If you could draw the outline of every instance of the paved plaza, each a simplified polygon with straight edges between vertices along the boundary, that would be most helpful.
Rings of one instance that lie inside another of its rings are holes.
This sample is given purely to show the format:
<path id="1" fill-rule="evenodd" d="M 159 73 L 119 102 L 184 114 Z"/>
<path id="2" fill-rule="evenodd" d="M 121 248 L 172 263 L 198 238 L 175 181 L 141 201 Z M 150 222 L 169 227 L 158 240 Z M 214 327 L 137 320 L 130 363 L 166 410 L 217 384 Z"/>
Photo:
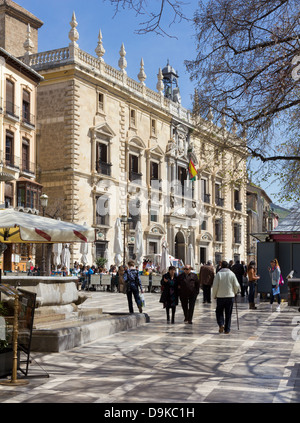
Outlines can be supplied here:
<path id="1" fill-rule="evenodd" d="M 42 376 L 46 373 L 50 376 L 29 378 L 29 384 L 25 386 L 0 386 L 0 403 L 112 403 L 161 403 L 175 404 L 190 403 L 298 403 L 300 399 L 300 342 L 297 338 L 300 333 L 300 314 L 296 308 L 290 308 L 284 302 L 281 312 L 271 312 L 269 303 L 260 303 L 256 311 L 249 310 L 247 302 L 238 296 L 238 313 L 240 329 L 238 331 L 235 308 L 232 317 L 232 329 L 229 335 L 219 333 L 215 318 L 215 302 L 208 304 L 202 304 L 202 293 L 198 296 L 192 325 L 183 323 L 183 314 L 180 304 L 177 309 L 175 324 L 168 324 L 157 293 L 145 293 L 146 304 L 145 311 L 150 317 L 150 322 L 136 328 L 102 337 L 95 341 L 72 350 L 59 353 L 32 353 L 29 375 Z M 106 292 L 90 292 L 84 307 L 102 306 L 104 312 L 127 312 L 127 300 L 123 294 Z"/>

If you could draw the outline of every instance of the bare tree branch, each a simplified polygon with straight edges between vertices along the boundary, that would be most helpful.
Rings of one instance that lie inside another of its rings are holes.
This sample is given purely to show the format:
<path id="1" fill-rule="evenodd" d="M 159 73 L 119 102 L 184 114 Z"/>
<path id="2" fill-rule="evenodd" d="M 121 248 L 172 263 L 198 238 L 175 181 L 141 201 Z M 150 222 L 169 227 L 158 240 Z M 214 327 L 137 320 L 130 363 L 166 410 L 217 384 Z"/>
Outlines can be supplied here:
<path id="1" fill-rule="evenodd" d="M 147 18 L 142 22 L 140 24 L 140 29 L 134 31 L 138 34 L 145 34 L 151 32 L 170 37 L 176 38 L 176 36 L 170 35 L 167 30 L 164 29 L 165 23 L 163 23 L 166 15 L 169 22 L 168 27 L 170 28 L 172 24 L 174 24 L 183 20 L 192 21 L 183 11 L 184 6 L 188 4 L 179 0 L 160 0 L 157 7 L 157 2 L 151 2 L 151 7 L 147 2 L 147 0 L 106 0 L 115 6 L 115 14 L 119 13 L 121 9 L 133 10 L 137 16 L 144 16 Z"/>

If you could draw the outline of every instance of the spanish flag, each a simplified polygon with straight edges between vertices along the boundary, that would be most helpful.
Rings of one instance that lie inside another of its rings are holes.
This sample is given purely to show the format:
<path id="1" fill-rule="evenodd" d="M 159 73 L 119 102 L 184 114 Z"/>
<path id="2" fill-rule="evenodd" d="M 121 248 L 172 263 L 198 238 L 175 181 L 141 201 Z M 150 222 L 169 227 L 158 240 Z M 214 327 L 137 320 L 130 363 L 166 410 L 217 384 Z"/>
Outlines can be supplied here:
<path id="1" fill-rule="evenodd" d="M 196 181 L 196 177 L 198 173 L 192 160 L 190 160 L 189 165 L 189 170 L 190 180 Z"/>

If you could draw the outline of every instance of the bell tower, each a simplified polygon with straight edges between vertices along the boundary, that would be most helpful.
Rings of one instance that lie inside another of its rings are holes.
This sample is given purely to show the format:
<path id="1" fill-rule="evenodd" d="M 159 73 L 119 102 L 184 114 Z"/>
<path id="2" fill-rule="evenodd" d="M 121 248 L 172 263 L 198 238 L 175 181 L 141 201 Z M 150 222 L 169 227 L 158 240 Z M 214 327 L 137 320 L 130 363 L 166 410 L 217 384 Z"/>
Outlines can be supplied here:
<path id="1" fill-rule="evenodd" d="M 0 47 L 4 48 L 8 52 L 16 57 L 24 56 L 25 52 L 24 43 L 27 38 L 28 25 L 29 23 L 31 29 L 32 53 L 37 53 L 38 49 L 38 30 L 44 23 L 28 11 L 11 0 L 0 0 Z"/>
<path id="2" fill-rule="evenodd" d="M 179 89 L 178 84 L 178 79 L 179 77 L 177 73 L 173 67 L 169 65 L 169 59 L 166 66 L 166 67 L 163 68 L 162 72 L 163 76 L 164 92 L 165 97 L 170 99 L 175 102 L 180 103 L 181 103 L 181 98 Z"/>

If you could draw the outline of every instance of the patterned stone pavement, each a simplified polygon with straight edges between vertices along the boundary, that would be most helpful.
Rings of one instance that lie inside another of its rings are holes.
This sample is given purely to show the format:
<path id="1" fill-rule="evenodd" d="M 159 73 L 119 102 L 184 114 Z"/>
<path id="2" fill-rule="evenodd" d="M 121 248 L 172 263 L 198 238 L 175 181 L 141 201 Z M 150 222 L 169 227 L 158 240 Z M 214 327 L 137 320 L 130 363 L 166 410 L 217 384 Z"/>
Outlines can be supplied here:
<path id="1" fill-rule="evenodd" d="M 114 403 L 169 403 L 299 403 L 300 396 L 300 314 L 296 308 L 291 308 L 284 304 L 281 312 L 271 312 L 269 303 L 260 303 L 256 311 L 249 310 L 247 302 L 238 296 L 239 331 L 238 329 L 235 309 L 232 318 L 232 329 L 229 335 L 219 334 L 215 318 L 215 302 L 203 305 L 201 293 L 196 304 L 193 325 L 184 324 L 181 306 L 177 308 L 175 324 L 167 324 L 164 311 L 159 301 L 159 294 L 145 293 L 146 306 L 144 311 L 150 316 L 150 322 L 140 327 L 101 338 L 89 344 L 61 353 L 32 353 L 32 363 L 29 369 L 29 376 L 38 376 L 29 379 L 29 384 L 25 386 L 0 386 L 0 403 Z M 104 312 L 127 312 L 127 301 L 123 294 L 104 292 L 91 292 L 91 297 L 85 302 L 85 307 L 101 306 Z M 49 378 L 39 376 L 49 374 Z"/>

